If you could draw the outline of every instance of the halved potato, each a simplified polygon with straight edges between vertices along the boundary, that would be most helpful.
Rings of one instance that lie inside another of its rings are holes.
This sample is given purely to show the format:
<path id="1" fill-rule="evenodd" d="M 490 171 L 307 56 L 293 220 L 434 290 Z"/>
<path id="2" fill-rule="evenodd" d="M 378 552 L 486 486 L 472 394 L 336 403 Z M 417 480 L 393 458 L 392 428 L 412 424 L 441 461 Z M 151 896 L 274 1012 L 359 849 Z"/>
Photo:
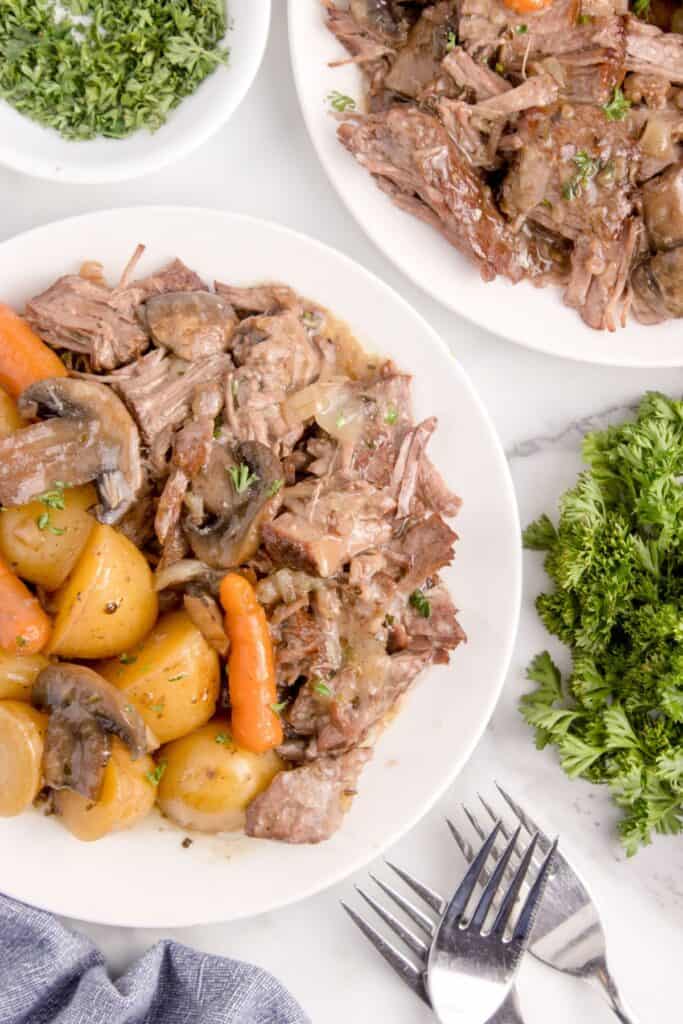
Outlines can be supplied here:
<path id="1" fill-rule="evenodd" d="M 55 809 L 67 829 L 75 836 L 84 841 L 94 841 L 110 833 L 132 827 L 150 812 L 154 804 L 156 793 L 154 761 L 147 754 L 134 761 L 128 749 L 118 738 L 113 738 L 110 761 L 105 770 L 100 798 L 95 802 L 71 790 L 60 790 L 55 792 Z"/>
<path id="2" fill-rule="evenodd" d="M 78 561 L 96 521 L 87 510 L 97 503 L 97 493 L 92 485 L 63 490 L 64 509 L 50 507 L 41 501 L 34 501 L 22 506 L 5 509 L 0 517 L 0 553 L 16 573 L 24 579 L 43 586 L 49 590 L 55 590 L 62 585 Z M 55 494 L 61 499 L 62 493 L 56 490 Z"/>
<path id="3" fill-rule="evenodd" d="M 23 656 L 15 653 L 0 649 L 0 700 L 15 700 L 30 701 L 32 686 L 39 673 L 49 664 L 49 660 L 41 654 L 27 655 Z"/>
<path id="4" fill-rule="evenodd" d="M 25 425 L 18 411 L 16 403 L 12 397 L 6 392 L 4 388 L 0 387 L 0 438 L 8 437 L 18 429 Z"/>
<path id="5" fill-rule="evenodd" d="M 97 659 L 119 655 L 138 644 L 154 625 L 158 611 L 158 602 L 149 565 L 139 550 L 121 533 L 109 526 L 96 523 L 73 571 L 63 586 L 55 595 L 56 612 L 49 652 L 65 658 Z"/>
<path id="6" fill-rule="evenodd" d="M 0 816 L 6 817 L 18 815 L 29 807 L 42 787 L 42 755 L 48 717 L 22 701 L 5 700 L 0 702 Z"/>
<path id="7" fill-rule="evenodd" d="M 220 668 L 218 656 L 184 610 L 163 615 L 141 645 L 127 651 L 124 660 L 116 659 L 100 664 L 97 669 L 104 677 L 123 691 L 159 741 L 164 743 L 185 735 L 207 722 L 215 712 L 220 686 Z"/>
<path id="8" fill-rule="evenodd" d="M 158 803 L 164 814 L 183 828 L 211 833 L 240 829 L 244 826 L 246 808 L 253 799 L 268 786 L 272 779 L 283 767 L 283 762 L 273 750 L 258 755 L 238 747 L 231 738 L 229 721 L 216 719 L 190 735 L 169 744 L 159 752 L 158 763 L 165 762 L 165 768 L 158 789 Z"/>

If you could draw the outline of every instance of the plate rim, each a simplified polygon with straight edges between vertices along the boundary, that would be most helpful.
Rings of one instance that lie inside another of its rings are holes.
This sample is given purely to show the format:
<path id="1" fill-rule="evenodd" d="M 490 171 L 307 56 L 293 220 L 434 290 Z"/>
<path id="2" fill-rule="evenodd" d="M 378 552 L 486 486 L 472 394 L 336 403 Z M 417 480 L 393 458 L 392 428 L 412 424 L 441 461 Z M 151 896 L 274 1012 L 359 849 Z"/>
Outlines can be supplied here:
<path id="1" fill-rule="evenodd" d="M 257 9 L 263 17 L 262 29 L 252 52 L 246 61 L 241 83 L 224 103 L 216 102 L 216 114 L 202 129 L 181 134 L 176 142 L 172 142 L 140 158 L 131 160 L 132 170 L 126 169 L 120 159 L 110 167 L 106 162 L 95 168 L 81 166 L 76 163 L 68 163 L 55 169 L 55 161 L 37 152 L 29 155 L 0 142 L 0 165 L 37 180 L 69 184 L 101 185 L 134 180 L 159 171 L 181 160 L 203 145 L 225 126 L 243 102 L 254 83 L 264 60 L 272 23 L 272 0 L 258 0 Z M 230 42 L 232 27 L 231 0 L 227 0 L 227 25 L 224 41 Z M 152 138 L 157 137 L 172 121 L 176 108 L 169 113 L 169 118 L 156 133 L 150 133 Z M 211 76 L 207 76 L 196 91 L 181 102 L 196 96 L 201 86 L 210 83 Z M 27 118 L 38 129 L 48 133 L 52 130 Z"/>
<path id="2" fill-rule="evenodd" d="M 669 356 L 656 357 L 656 342 L 650 345 L 654 355 L 638 357 L 620 356 L 618 345 L 619 332 L 597 331 L 587 328 L 592 334 L 615 339 L 614 351 L 591 355 L 587 348 L 579 348 L 570 352 L 556 349 L 540 340 L 532 339 L 520 333 L 503 333 L 477 318 L 470 310 L 452 302 L 438 289 L 430 286 L 429 282 L 417 278 L 405 267 L 400 258 L 381 233 L 373 231 L 369 221 L 361 216 L 361 212 L 355 208 L 348 191 L 341 187 L 337 174 L 323 148 L 308 108 L 301 70 L 302 62 L 297 49 L 298 33 L 295 28 L 296 20 L 300 17 L 306 3 L 322 8 L 321 0 L 288 0 L 287 16 L 290 62 L 300 109 L 310 141 L 329 182 L 347 210 L 369 240 L 405 278 L 440 305 L 472 325 L 498 339 L 559 359 L 590 365 L 630 369 L 650 369 L 679 368 L 683 363 L 683 345 L 679 357 Z M 584 327 L 577 312 L 577 328 Z M 454 249 L 456 257 L 465 258 Z M 649 325 L 651 332 L 659 325 Z M 531 282 L 525 284 L 531 289 Z"/>
<path id="3" fill-rule="evenodd" d="M 501 476 L 502 494 L 519 542 L 514 546 L 510 595 L 512 607 L 505 635 L 500 644 L 498 680 L 481 712 L 479 723 L 459 750 L 441 781 L 401 824 L 388 833 L 371 849 L 366 848 L 340 866 L 320 874 L 314 883 L 299 888 L 294 896 L 272 899 L 254 909 L 242 909 L 226 917 L 224 911 L 179 914 L 169 913 L 151 923 L 148 919 L 128 914 L 118 917 L 114 913 L 103 916 L 80 914 L 76 917 L 58 899 L 50 905 L 36 901 L 29 904 L 45 911 L 78 920 L 116 927 L 153 928 L 179 928 L 246 919 L 299 903 L 330 888 L 361 869 L 384 852 L 415 827 L 445 793 L 469 760 L 488 725 L 499 701 L 509 673 L 521 615 L 523 571 L 520 516 L 516 494 L 509 465 L 493 419 L 465 369 L 436 329 L 397 291 L 361 263 L 332 246 L 302 232 L 275 221 L 223 209 L 173 204 L 144 204 L 105 208 L 51 221 L 15 235 L 0 243 L 0 260 L 13 243 L 19 240 L 30 242 L 59 226 L 78 226 L 102 217 L 133 215 L 141 220 L 147 214 L 171 216 L 175 214 L 217 217 L 276 232 L 332 256 L 355 273 L 360 273 L 378 291 L 387 295 L 421 325 L 435 347 L 448 358 L 479 414 Z M 28 902 L 27 898 L 5 893 L 13 898 Z"/>

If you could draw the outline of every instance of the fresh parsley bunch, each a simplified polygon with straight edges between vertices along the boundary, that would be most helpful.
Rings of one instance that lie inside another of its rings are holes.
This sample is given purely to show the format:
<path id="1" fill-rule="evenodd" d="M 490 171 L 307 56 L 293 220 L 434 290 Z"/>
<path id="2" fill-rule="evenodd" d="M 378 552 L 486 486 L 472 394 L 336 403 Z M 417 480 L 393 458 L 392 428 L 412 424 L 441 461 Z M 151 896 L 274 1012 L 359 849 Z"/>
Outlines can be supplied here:
<path id="1" fill-rule="evenodd" d="M 527 674 L 539 686 L 521 699 L 521 713 L 535 729 L 538 748 L 553 744 L 568 775 L 608 785 L 616 803 L 624 810 L 618 829 L 629 856 L 651 841 L 652 832 L 675 834 L 683 830 L 683 403 L 652 392 L 642 399 L 635 420 L 584 437 L 583 456 L 590 467 L 561 499 L 558 529 L 545 514 L 527 528 L 524 538 L 525 547 L 546 552 L 545 568 L 555 587 L 537 598 L 536 607 L 547 629 L 571 649 L 572 673 L 564 681 L 547 651 L 535 657 Z"/>
<path id="2" fill-rule="evenodd" d="M 170 110 L 196 89 L 206 76 L 227 59 L 228 53 L 220 44 L 226 32 L 225 0 L 62 0 L 58 6 L 54 0 L 0 0 L 0 96 L 28 117 L 57 130 L 68 139 L 90 139 L 98 135 L 119 138 L 141 128 L 153 131 L 163 124 Z"/>

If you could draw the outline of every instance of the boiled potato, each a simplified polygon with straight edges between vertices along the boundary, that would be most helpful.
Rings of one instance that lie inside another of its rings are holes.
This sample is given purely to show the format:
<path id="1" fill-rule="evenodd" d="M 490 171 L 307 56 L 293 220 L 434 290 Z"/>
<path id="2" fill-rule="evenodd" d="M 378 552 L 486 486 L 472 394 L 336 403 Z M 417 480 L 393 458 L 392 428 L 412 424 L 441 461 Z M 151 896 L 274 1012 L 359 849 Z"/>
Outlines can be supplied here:
<path id="1" fill-rule="evenodd" d="M 212 833 L 243 828 L 247 805 L 267 786 L 284 765 L 274 750 L 258 755 L 238 747 L 231 739 L 229 721 L 214 720 L 190 735 L 169 744 L 160 751 L 158 763 L 165 762 L 165 769 L 158 788 L 158 803 L 164 814 L 183 828 Z"/>
<path id="2" fill-rule="evenodd" d="M 161 744 L 183 736 L 209 721 L 215 712 L 220 686 L 220 669 L 218 656 L 184 610 L 165 614 L 140 646 L 126 652 L 126 656 L 98 665 L 99 673 L 124 692 Z"/>
<path id="3" fill-rule="evenodd" d="M 14 399 L 0 386 L 0 438 L 4 438 L 9 436 L 25 424 L 19 413 Z"/>
<path id="4" fill-rule="evenodd" d="M 49 652 L 65 658 L 97 659 L 119 655 L 138 644 L 154 625 L 158 611 L 158 602 L 149 565 L 139 550 L 121 533 L 109 526 L 96 523 L 73 571 L 63 586 L 55 595 L 56 614 Z"/>
<path id="5" fill-rule="evenodd" d="M 21 701 L 3 700 L 0 704 L 0 816 L 7 817 L 18 815 L 29 807 L 42 787 L 42 759 L 44 738 L 47 727 L 48 716 Z"/>
<path id="6" fill-rule="evenodd" d="M 94 841 L 110 833 L 132 827 L 150 812 L 154 804 L 156 792 L 155 767 L 153 760 L 147 754 L 134 761 L 127 747 L 119 739 L 113 738 L 110 761 L 105 770 L 100 798 L 95 802 L 71 790 L 60 790 L 55 792 L 55 808 L 63 823 L 72 834 L 83 841 Z"/>
<path id="7" fill-rule="evenodd" d="M 55 590 L 61 586 L 74 567 L 96 522 L 87 510 L 97 502 L 97 493 L 92 485 L 49 492 L 56 497 L 57 503 L 64 503 L 64 509 L 55 508 L 39 500 L 14 508 L 6 508 L 0 516 L 0 553 L 20 577 L 33 583 L 39 584 L 50 590 Z"/>
<path id="8" fill-rule="evenodd" d="M 19 654 L 0 649 L 0 700 L 17 700 L 30 701 L 33 684 L 38 675 L 49 663 L 48 659 L 41 654 L 27 655 L 23 656 Z"/>

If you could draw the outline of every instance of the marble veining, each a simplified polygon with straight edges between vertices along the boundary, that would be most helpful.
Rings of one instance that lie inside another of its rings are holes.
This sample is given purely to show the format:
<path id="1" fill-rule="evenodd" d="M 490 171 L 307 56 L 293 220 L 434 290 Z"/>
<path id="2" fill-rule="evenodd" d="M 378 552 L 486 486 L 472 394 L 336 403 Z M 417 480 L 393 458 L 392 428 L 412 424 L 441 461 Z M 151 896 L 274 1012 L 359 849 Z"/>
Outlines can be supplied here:
<path id="1" fill-rule="evenodd" d="M 541 435 L 517 442 L 505 451 L 509 461 L 530 456 L 556 447 L 575 450 L 580 446 L 582 438 L 586 433 L 603 430 L 609 425 L 618 423 L 634 414 L 639 401 L 635 400 L 633 402 L 621 403 L 571 421 L 562 429 L 551 435 Z"/>

